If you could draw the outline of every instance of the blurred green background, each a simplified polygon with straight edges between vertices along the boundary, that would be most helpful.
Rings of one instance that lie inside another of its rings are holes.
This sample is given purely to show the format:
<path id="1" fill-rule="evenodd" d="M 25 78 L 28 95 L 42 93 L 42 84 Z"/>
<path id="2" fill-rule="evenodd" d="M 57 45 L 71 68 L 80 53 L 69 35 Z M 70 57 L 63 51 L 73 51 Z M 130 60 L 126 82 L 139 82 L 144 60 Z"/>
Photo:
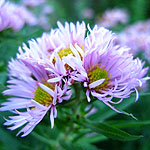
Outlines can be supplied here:
<path id="1" fill-rule="evenodd" d="M 7 112 L 0 112 L 0 150 L 26 150 L 30 149 L 35 150 L 49 150 L 53 149 L 62 150 L 81 150 L 79 149 L 90 150 L 102 149 L 107 150 L 107 149 L 116 150 L 150 150 L 150 94 L 143 94 L 146 93 L 150 93 L 148 88 L 145 92 L 141 93 L 138 102 L 134 103 L 135 95 L 132 96 L 128 101 L 124 101 L 119 107 L 125 110 L 134 114 L 134 116 L 138 118 L 138 121 L 143 121 L 143 125 L 141 127 L 140 122 L 135 128 L 133 123 L 132 128 L 123 127 L 124 130 L 132 134 L 139 135 L 143 135 L 143 137 L 137 140 L 128 142 L 121 142 L 116 140 L 112 140 L 105 137 L 101 135 L 88 136 L 85 134 L 80 135 L 76 140 L 72 140 L 72 133 L 67 133 L 66 129 L 63 129 L 67 126 L 70 126 L 70 124 L 59 120 L 59 116 L 55 121 L 55 126 L 52 131 L 50 127 L 49 116 L 48 114 L 44 119 L 34 130 L 31 134 L 24 138 L 16 137 L 16 131 L 9 131 L 2 125 L 4 122 L 3 116 L 7 116 L 11 113 Z M 55 28 L 57 20 L 61 21 L 63 23 L 66 21 L 73 22 L 80 21 L 84 20 L 86 23 L 90 23 L 91 27 L 94 25 L 98 18 L 102 15 L 105 10 L 113 8 L 124 8 L 128 10 L 130 18 L 128 25 L 120 25 L 116 28 L 112 29 L 114 32 L 123 30 L 126 26 L 140 20 L 147 20 L 150 16 L 150 0 L 83 0 L 47 0 L 46 5 L 53 7 L 53 12 L 47 16 L 48 20 L 49 26 Z M 24 26 L 24 28 L 17 32 L 14 32 L 9 29 L 0 32 L 0 93 L 5 89 L 6 81 L 8 80 L 7 73 L 7 64 L 11 57 L 15 58 L 18 47 L 22 45 L 23 41 L 26 44 L 29 39 L 34 38 L 41 36 L 43 32 L 48 31 L 48 29 L 44 30 L 41 26 L 34 27 Z M 98 109 L 98 114 L 91 116 L 91 120 L 103 121 L 104 120 L 109 122 L 114 121 L 122 120 L 127 122 L 134 121 L 131 117 L 123 115 L 118 114 L 114 112 L 102 104 L 93 103 Z M 83 15 L 83 11 L 88 8 L 92 9 L 93 17 L 87 18 Z M 38 16 L 40 16 L 40 12 L 44 4 L 33 8 L 29 8 Z M 3 102 L 6 100 L 6 97 L 0 94 L 0 101 Z M 15 0 L 10 2 L 21 4 L 21 1 Z M 73 142 L 72 143 L 68 143 L 67 139 L 68 140 Z M 64 133 L 68 138 L 63 137 Z M 149 66 L 148 61 L 145 65 Z M 78 131 L 76 131 L 78 135 Z"/>

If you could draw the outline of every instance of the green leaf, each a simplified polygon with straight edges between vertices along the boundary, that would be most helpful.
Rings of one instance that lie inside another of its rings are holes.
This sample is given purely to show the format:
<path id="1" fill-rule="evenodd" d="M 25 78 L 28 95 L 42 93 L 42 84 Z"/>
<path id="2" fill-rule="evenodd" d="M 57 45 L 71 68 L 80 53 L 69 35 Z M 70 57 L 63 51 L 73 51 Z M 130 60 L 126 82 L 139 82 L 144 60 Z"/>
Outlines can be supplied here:
<path id="1" fill-rule="evenodd" d="M 144 121 L 126 121 L 121 120 L 117 121 L 109 121 L 109 125 L 110 123 L 113 127 L 120 128 L 125 128 L 136 127 L 145 126 L 149 126 L 150 124 L 150 120 Z"/>
<path id="2" fill-rule="evenodd" d="M 85 129 L 85 128 L 79 131 L 81 132 L 79 133 L 74 137 L 73 142 L 74 142 L 78 141 L 76 142 L 80 141 L 84 142 L 82 141 L 89 143 L 94 143 L 108 139 L 107 138 L 107 137 L 101 134 L 99 134 L 91 132 L 91 130 L 89 129 Z"/>
<path id="3" fill-rule="evenodd" d="M 101 134 L 98 134 L 90 136 L 85 136 L 79 139 L 81 141 L 83 141 L 87 143 L 94 143 L 102 141 L 107 140 L 107 137 Z"/>
<path id="4" fill-rule="evenodd" d="M 131 135 L 126 132 L 116 128 L 104 123 L 91 123 L 87 121 L 83 121 L 85 122 L 79 122 L 79 124 L 87 128 L 89 128 L 94 132 L 96 132 L 102 134 L 107 137 L 110 138 L 121 141 L 127 141 L 136 140 L 142 137 L 142 136 Z"/>

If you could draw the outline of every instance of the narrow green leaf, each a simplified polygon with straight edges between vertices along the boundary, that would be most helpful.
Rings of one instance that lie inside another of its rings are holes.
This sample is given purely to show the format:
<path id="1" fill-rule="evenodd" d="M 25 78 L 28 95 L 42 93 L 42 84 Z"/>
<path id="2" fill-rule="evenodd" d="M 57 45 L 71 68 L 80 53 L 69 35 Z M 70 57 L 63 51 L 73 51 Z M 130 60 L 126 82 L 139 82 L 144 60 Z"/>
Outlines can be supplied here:
<path id="1" fill-rule="evenodd" d="M 113 127 L 120 128 L 125 128 L 136 127 L 145 126 L 149 126 L 150 124 L 150 120 L 144 121 L 124 121 L 120 120 L 118 121 L 113 121 L 109 122 Z"/>
<path id="2" fill-rule="evenodd" d="M 85 136 L 79 139 L 81 140 L 79 141 L 83 141 L 89 143 L 94 143 L 102 141 L 107 140 L 107 137 L 101 134 L 97 134 L 95 135 L 89 136 Z"/>
<path id="3" fill-rule="evenodd" d="M 117 140 L 123 141 L 127 141 L 136 140 L 142 137 L 142 136 L 131 135 L 126 132 L 111 126 L 107 124 L 101 123 L 93 123 L 87 122 L 83 121 L 85 122 L 80 122 L 79 124 L 87 128 L 89 128 L 94 132 L 96 132 L 102 134 L 107 137 L 110 138 Z"/>
<path id="4" fill-rule="evenodd" d="M 79 134 L 76 134 L 78 135 L 74 137 L 73 142 L 83 141 L 89 143 L 94 143 L 108 139 L 107 138 L 107 137 L 101 134 L 96 134 L 98 133 L 94 134 L 96 133 L 93 134 L 93 131 L 92 133 L 90 129 L 84 129 L 82 130 L 81 130 Z"/>

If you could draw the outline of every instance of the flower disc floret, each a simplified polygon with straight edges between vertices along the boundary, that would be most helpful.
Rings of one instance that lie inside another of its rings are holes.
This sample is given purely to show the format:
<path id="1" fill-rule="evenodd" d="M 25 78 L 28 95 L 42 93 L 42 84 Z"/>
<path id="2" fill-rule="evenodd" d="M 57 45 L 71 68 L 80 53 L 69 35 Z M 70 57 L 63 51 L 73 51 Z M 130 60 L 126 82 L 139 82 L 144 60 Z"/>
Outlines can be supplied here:
<path id="1" fill-rule="evenodd" d="M 65 49 L 61 49 L 58 53 L 58 54 L 61 59 L 62 60 L 64 56 L 68 56 L 69 54 L 73 54 L 71 55 L 75 57 L 75 55 L 71 49 L 72 48 L 63 48 Z M 78 50 L 77 48 L 76 50 L 80 56 L 82 61 L 82 58 L 83 60 L 82 56 Z M 84 50 L 83 46 L 78 45 L 82 50 L 83 52 Z"/>
<path id="2" fill-rule="evenodd" d="M 51 104 L 52 104 L 53 100 L 53 97 L 39 86 L 37 86 L 37 88 L 35 92 L 34 100 L 39 103 L 45 106 L 47 106 Z M 52 90 L 54 90 L 54 85 L 50 83 L 48 83 L 44 84 Z"/>
<path id="3" fill-rule="evenodd" d="M 83 56 L 84 50 L 83 46 L 81 46 L 77 44 L 74 45 L 74 47 L 71 43 L 70 46 L 70 48 L 67 48 L 61 49 L 57 52 L 58 56 L 61 60 L 65 60 L 65 62 L 67 58 L 67 60 L 69 59 L 70 61 L 70 58 L 77 59 L 79 59 L 76 61 L 81 61 L 83 60 Z M 69 71 L 67 70 L 72 70 L 73 72 L 73 69 L 70 65 L 70 63 L 66 64 L 64 64 L 66 70 Z M 57 61 L 59 61 L 55 59 L 57 58 L 54 56 L 52 61 L 55 66 L 56 62 Z M 63 65 L 63 62 L 62 63 Z"/>
<path id="4" fill-rule="evenodd" d="M 58 52 L 58 54 L 61 59 L 65 56 L 70 55 L 68 54 L 73 54 L 70 48 L 66 48 L 61 50 Z"/>
<path id="5" fill-rule="evenodd" d="M 88 73 L 89 83 L 92 83 L 101 79 L 105 79 L 105 81 L 101 84 L 97 86 L 94 88 L 92 89 L 99 90 L 103 89 L 108 86 L 109 82 L 109 77 L 108 73 L 105 69 L 98 67 L 100 66 L 95 66 L 97 67 L 92 67 L 94 68 L 90 69 Z"/>

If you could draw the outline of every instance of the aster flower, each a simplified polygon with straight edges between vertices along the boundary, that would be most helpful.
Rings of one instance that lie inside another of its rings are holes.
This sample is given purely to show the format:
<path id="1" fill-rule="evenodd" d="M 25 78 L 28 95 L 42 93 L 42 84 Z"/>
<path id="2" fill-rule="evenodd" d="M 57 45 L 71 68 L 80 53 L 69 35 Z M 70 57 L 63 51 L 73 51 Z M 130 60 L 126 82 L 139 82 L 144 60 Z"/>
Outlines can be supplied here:
<path id="1" fill-rule="evenodd" d="M 56 104 L 60 103 L 64 100 L 68 99 L 71 95 L 70 91 L 68 90 L 68 86 L 64 83 L 63 87 L 62 84 L 58 82 L 53 83 L 49 83 L 46 81 L 50 78 L 48 74 L 48 71 L 45 70 L 44 67 L 37 64 L 32 64 L 32 65 L 28 62 L 22 62 L 18 60 L 11 60 L 13 61 L 9 63 L 10 75 L 10 80 L 8 81 L 9 85 L 8 84 L 8 89 L 3 92 L 4 95 L 9 95 L 14 97 L 8 98 L 8 102 L 5 102 L 1 104 L 0 112 L 1 111 L 9 111 L 13 112 L 16 116 L 9 116 L 9 119 L 5 119 L 6 121 L 3 125 L 10 126 L 12 126 L 7 129 L 14 130 L 22 126 L 24 126 L 18 133 L 17 135 L 24 133 L 20 136 L 23 137 L 29 134 L 34 128 L 43 118 L 50 109 L 50 113 L 51 127 L 52 129 L 54 126 L 54 119 L 57 115 Z M 21 66 L 22 66 L 22 70 L 19 70 Z M 22 75 L 18 75 L 19 72 Z M 15 64 L 15 68 L 14 70 L 14 66 Z"/>
<path id="2" fill-rule="evenodd" d="M 135 55 L 136 55 L 140 52 L 142 52 L 146 59 L 150 60 L 149 58 L 150 54 L 150 20 L 146 20 L 148 21 L 141 21 L 137 22 L 132 25 L 128 26 L 125 30 L 118 34 L 118 39 L 116 39 L 116 43 L 121 45 L 123 46 L 127 46 L 131 48 L 132 49 L 132 53 Z"/>
<path id="3" fill-rule="evenodd" d="M 37 24 L 37 20 L 33 14 L 28 10 L 25 7 L 14 4 L 13 3 L 5 2 L 5 0 L 2 0 L 0 3 L 0 31 L 1 31 L 8 28 L 12 28 L 14 31 L 18 31 L 19 30 L 23 27 L 25 23 L 31 26 L 35 25 Z"/>
<path id="4" fill-rule="evenodd" d="M 24 23 L 30 26 L 34 26 L 38 24 L 37 18 L 36 18 L 32 12 L 31 14 L 31 10 L 30 12 L 26 7 L 22 6 L 18 6 L 18 7 L 15 12 L 14 10 L 14 13 L 18 15 L 20 19 L 21 19 L 25 22 Z"/>
<path id="5" fill-rule="evenodd" d="M 23 48 L 19 47 L 19 54 L 16 55 L 19 59 L 32 61 L 33 62 L 37 62 L 42 65 L 48 70 L 54 73 L 57 77 L 50 80 L 52 82 L 54 82 L 63 79 L 63 77 L 67 77 L 68 78 L 68 82 L 71 82 L 70 75 L 72 75 L 76 73 L 79 69 L 79 67 L 76 67 L 76 65 L 81 66 L 82 63 L 84 50 L 84 41 L 86 28 L 85 27 L 85 23 L 83 22 L 80 24 L 78 21 L 75 26 L 73 23 L 68 24 L 66 21 L 65 26 L 63 26 L 59 21 L 58 24 L 58 28 L 54 30 L 53 28 L 50 33 L 51 34 L 43 34 L 41 38 L 37 38 L 37 41 L 33 40 L 29 41 L 29 48 L 24 44 L 23 43 Z M 76 64 L 73 68 L 73 65 L 72 68 L 67 65 L 66 64 L 67 59 L 71 58 Z M 82 66 L 79 70 L 81 71 L 82 70 Z"/>
<path id="6" fill-rule="evenodd" d="M 9 18 L 8 18 L 5 16 L 9 13 L 5 10 L 7 10 L 7 5 L 9 4 L 5 3 L 5 0 L 1 0 L 0 3 L 0 31 L 4 30 L 4 29 L 9 27 L 10 26 L 9 23 Z"/>
<path id="7" fill-rule="evenodd" d="M 113 8 L 115 9 L 110 9 L 105 11 L 101 18 L 97 21 L 97 24 L 101 25 L 99 26 L 108 27 L 106 28 L 114 27 L 119 23 L 126 24 L 128 21 L 128 14 L 126 10 L 117 8 Z"/>
<path id="8" fill-rule="evenodd" d="M 70 44 L 75 45 L 76 43 L 82 47 L 84 47 L 84 42 L 86 27 L 85 28 L 85 23 L 83 22 L 80 24 L 78 21 L 76 25 L 72 24 L 74 23 L 70 23 L 70 24 L 66 22 L 64 28 L 63 25 L 59 22 L 57 23 L 59 28 L 53 29 L 52 28 L 49 34 L 45 33 L 43 34 L 41 38 L 37 38 L 36 40 L 32 40 L 28 42 L 29 44 L 29 48 L 24 44 L 23 43 L 23 48 L 19 47 L 19 53 L 21 54 L 17 54 L 18 58 L 27 59 L 31 59 L 34 61 L 41 62 L 45 59 L 47 60 L 44 62 L 48 62 L 49 59 L 54 51 L 62 50 L 66 52 L 68 47 L 68 49 L 70 48 Z M 68 53 L 69 55 L 69 52 Z"/>
<path id="9" fill-rule="evenodd" d="M 124 98 L 128 98 L 131 93 L 135 91 L 136 91 L 137 96 L 136 97 L 136 101 L 138 98 L 138 94 L 137 87 L 139 86 L 141 87 L 144 82 L 150 78 L 148 77 L 144 77 L 148 71 L 148 67 L 143 69 L 144 64 L 141 60 L 137 59 L 133 59 L 133 57 L 131 53 L 130 54 L 130 49 L 125 47 L 115 46 L 113 40 L 114 39 L 112 33 L 107 30 L 104 28 L 98 28 L 98 26 L 95 26 L 92 31 L 89 27 L 90 33 L 85 40 L 85 45 L 86 53 L 85 51 L 83 66 L 85 71 L 83 76 L 82 73 L 75 75 L 77 76 L 72 79 L 83 82 L 84 87 L 87 88 L 86 92 L 87 98 L 89 102 L 91 101 L 90 96 L 90 94 L 98 99 L 110 107 L 117 112 L 121 113 L 120 111 L 115 108 L 112 104 L 117 104 L 121 102 Z M 117 98 L 119 102 L 115 102 L 113 98 Z M 68 60 L 68 64 L 70 63 Z M 84 75 L 87 74 L 87 76 Z"/>

